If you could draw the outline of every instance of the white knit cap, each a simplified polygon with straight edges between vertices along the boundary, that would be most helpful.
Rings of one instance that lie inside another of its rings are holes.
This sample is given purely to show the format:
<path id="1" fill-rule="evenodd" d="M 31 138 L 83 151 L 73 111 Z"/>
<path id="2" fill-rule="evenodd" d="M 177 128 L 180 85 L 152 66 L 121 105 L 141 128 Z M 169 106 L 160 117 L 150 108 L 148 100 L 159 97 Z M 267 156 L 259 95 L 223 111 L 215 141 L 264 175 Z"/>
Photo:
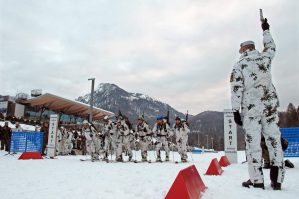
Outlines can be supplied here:
<path id="1" fill-rule="evenodd" d="M 85 120 L 84 119 L 83 124 L 89 124 L 87 120 Z"/>
<path id="2" fill-rule="evenodd" d="M 254 42 L 249 40 L 249 41 L 242 42 L 240 45 L 240 47 L 243 47 L 249 45 L 255 45 L 255 43 Z"/>

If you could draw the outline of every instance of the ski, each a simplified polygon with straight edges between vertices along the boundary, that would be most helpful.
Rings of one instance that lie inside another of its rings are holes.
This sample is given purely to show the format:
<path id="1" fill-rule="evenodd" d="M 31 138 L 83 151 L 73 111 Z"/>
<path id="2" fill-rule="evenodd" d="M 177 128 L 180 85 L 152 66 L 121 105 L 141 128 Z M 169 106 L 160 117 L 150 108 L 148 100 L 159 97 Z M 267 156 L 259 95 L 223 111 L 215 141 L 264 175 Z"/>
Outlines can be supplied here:
<path id="1" fill-rule="evenodd" d="M 176 164 L 183 163 L 188 163 L 188 161 L 184 162 L 178 161 L 173 162 Z"/>
<path id="2" fill-rule="evenodd" d="M 89 159 L 80 159 L 80 161 L 92 161 Z"/>
<path id="3" fill-rule="evenodd" d="M 58 158 L 54 157 L 42 156 L 44 159 L 56 159 Z"/>
<path id="4" fill-rule="evenodd" d="M 162 161 L 150 161 L 152 162 L 147 162 L 150 163 L 165 163 Z"/>
<path id="5" fill-rule="evenodd" d="M 134 163 L 151 163 L 151 161 L 139 161 L 135 160 Z"/>
<path id="6" fill-rule="evenodd" d="M 101 160 L 97 160 L 85 159 L 80 159 L 80 161 L 84 161 L 97 162 L 101 162 Z"/>
<path id="7" fill-rule="evenodd" d="M 122 163 L 114 160 L 109 160 L 105 162 L 108 163 Z"/>

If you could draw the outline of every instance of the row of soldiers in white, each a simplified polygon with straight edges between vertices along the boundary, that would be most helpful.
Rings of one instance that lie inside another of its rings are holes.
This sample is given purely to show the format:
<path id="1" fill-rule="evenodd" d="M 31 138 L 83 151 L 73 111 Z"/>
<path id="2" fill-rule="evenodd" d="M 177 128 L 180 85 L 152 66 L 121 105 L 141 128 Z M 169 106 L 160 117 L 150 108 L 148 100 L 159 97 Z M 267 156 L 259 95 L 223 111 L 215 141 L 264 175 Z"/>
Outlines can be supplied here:
<path id="1" fill-rule="evenodd" d="M 72 132 L 67 130 L 63 127 L 60 127 L 57 132 L 56 148 L 58 156 L 59 155 L 66 155 L 71 154 L 71 152 L 73 148 L 73 144 L 72 140 L 73 138 L 73 134 Z"/>
<path id="2" fill-rule="evenodd" d="M 162 117 L 157 117 L 157 121 L 152 130 L 151 130 L 149 126 L 145 121 L 143 117 L 138 117 L 138 123 L 134 132 L 130 130 L 124 117 L 119 116 L 116 122 L 113 122 L 106 117 L 104 119 L 104 125 L 103 132 L 97 133 L 96 129 L 89 125 L 87 121 L 82 122 L 84 125 L 82 130 L 83 134 L 86 138 L 86 147 L 87 151 L 91 156 L 92 160 L 98 159 L 101 148 L 101 142 L 103 142 L 104 159 L 108 161 L 108 154 L 114 152 L 116 156 L 116 161 L 123 161 L 123 153 L 126 153 L 129 157 L 129 161 L 133 159 L 132 146 L 135 148 L 138 143 L 141 152 L 142 161 L 148 161 L 147 151 L 152 143 L 155 147 L 156 153 L 156 161 L 162 161 L 161 156 L 161 149 L 165 149 L 166 156 L 165 161 L 169 161 L 170 144 L 174 145 L 168 140 L 175 134 L 178 151 L 181 156 L 181 161 L 186 162 L 188 157 L 187 154 L 187 148 L 188 134 L 190 131 L 186 122 L 177 117 L 174 127 L 171 130 L 166 120 Z"/>

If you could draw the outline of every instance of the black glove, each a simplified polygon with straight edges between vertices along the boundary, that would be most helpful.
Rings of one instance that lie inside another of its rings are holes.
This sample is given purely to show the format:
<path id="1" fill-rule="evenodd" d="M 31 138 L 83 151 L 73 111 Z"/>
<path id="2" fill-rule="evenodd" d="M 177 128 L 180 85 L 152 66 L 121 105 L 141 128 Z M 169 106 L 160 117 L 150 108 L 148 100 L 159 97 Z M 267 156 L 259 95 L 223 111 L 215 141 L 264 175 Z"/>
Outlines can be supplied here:
<path id="1" fill-rule="evenodd" d="M 235 123 L 241 126 L 243 125 L 241 118 L 241 116 L 239 112 L 239 111 L 233 113 L 234 115 L 234 119 Z"/>
<path id="2" fill-rule="evenodd" d="M 263 30 L 263 31 L 268 30 L 269 30 L 270 25 L 268 23 L 266 18 L 265 18 L 261 26 Z"/>
<path id="3" fill-rule="evenodd" d="M 282 150 L 285 151 L 288 147 L 288 141 L 285 139 L 281 137 L 281 142 Z"/>

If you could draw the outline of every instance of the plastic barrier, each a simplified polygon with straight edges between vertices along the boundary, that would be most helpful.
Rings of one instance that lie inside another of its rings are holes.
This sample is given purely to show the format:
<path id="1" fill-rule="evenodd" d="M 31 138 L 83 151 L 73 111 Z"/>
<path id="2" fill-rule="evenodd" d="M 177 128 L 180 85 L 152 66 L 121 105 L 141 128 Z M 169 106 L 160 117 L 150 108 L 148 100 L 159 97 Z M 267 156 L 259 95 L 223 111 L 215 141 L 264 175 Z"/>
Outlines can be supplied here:
<path id="1" fill-rule="evenodd" d="M 189 167 L 180 171 L 171 187 L 166 196 L 165 199 L 197 199 L 201 198 L 202 194 L 207 188 L 201 178 L 195 166 L 193 165 Z"/>
<path id="2" fill-rule="evenodd" d="M 220 175 L 224 172 L 223 171 L 220 165 L 219 164 L 218 160 L 215 157 L 211 162 L 209 167 L 205 175 Z"/>
<path id="3" fill-rule="evenodd" d="M 280 130 L 282 134 L 282 137 L 286 139 L 288 142 L 288 147 L 284 153 L 284 157 L 299 157 L 299 128 L 281 128 Z"/>
<path id="4" fill-rule="evenodd" d="M 228 156 L 222 156 L 219 162 L 219 164 L 221 167 L 225 167 L 230 165 L 230 163 L 227 157 Z"/>
<path id="5" fill-rule="evenodd" d="M 10 152 L 42 152 L 43 140 L 43 132 L 13 132 L 12 131 Z"/>

